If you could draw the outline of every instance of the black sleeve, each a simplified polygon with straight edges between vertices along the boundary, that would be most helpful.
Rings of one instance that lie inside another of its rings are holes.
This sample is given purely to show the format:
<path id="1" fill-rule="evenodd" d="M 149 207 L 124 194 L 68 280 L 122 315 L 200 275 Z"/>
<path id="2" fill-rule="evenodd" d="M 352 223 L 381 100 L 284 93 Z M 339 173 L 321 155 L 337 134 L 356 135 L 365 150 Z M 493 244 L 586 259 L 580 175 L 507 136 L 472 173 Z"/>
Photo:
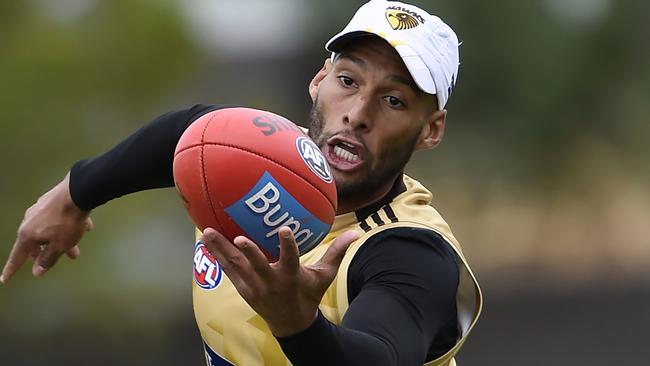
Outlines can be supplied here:
<path id="1" fill-rule="evenodd" d="M 174 151 L 177 143 L 183 133 L 191 123 L 204 114 L 217 109 L 228 107 L 223 105 L 196 105 L 188 109 L 167 113 L 157 118 L 131 135 L 107 152 L 99 156 L 79 161 L 71 168 L 69 188 L 73 200 L 81 210 L 89 211 L 115 198 L 131 193 L 148 189 L 174 186 L 172 168 Z"/>
<path id="2" fill-rule="evenodd" d="M 439 235 L 429 230 L 409 228 L 386 230 L 370 239 L 355 256 L 348 271 L 348 292 L 351 302 L 340 326 L 333 325 L 320 314 L 315 322 L 306 330 L 293 336 L 278 339 L 283 350 L 294 366 L 309 365 L 420 365 L 445 353 L 454 345 L 458 335 L 456 319 L 456 294 L 458 283 L 458 265 L 456 255 Z"/>

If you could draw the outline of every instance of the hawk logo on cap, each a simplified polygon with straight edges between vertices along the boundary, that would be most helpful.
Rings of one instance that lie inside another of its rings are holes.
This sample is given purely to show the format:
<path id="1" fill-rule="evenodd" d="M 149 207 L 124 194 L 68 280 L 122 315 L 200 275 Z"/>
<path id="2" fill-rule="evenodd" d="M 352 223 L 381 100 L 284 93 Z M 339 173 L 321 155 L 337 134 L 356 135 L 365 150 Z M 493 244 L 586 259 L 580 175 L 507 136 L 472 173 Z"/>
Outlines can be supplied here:
<path id="1" fill-rule="evenodd" d="M 393 29 L 396 30 L 413 29 L 421 23 L 414 16 L 403 11 L 395 9 L 388 9 L 386 12 L 386 16 L 387 20 Z"/>

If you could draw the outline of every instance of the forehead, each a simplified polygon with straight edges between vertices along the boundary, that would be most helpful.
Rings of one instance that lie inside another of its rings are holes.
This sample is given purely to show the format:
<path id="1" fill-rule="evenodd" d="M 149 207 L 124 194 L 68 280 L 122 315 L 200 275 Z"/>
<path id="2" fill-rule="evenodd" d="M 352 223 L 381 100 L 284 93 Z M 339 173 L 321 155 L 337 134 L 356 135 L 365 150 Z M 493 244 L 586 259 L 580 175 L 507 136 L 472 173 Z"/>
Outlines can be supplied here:
<path id="1" fill-rule="evenodd" d="M 347 42 L 338 52 L 338 56 L 349 56 L 362 59 L 368 63 L 376 64 L 392 71 L 399 71 L 411 77 L 401 58 L 397 52 L 388 42 L 381 38 L 373 35 L 357 37 Z"/>
<path id="2" fill-rule="evenodd" d="M 342 47 L 335 57 L 335 62 L 344 60 L 355 64 L 364 71 L 376 73 L 382 73 L 394 80 L 409 86 L 418 94 L 423 93 L 417 86 L 397 51 L 386 41 L 378 36 L 370 35 L 355 38 L 349 41 Z"/>

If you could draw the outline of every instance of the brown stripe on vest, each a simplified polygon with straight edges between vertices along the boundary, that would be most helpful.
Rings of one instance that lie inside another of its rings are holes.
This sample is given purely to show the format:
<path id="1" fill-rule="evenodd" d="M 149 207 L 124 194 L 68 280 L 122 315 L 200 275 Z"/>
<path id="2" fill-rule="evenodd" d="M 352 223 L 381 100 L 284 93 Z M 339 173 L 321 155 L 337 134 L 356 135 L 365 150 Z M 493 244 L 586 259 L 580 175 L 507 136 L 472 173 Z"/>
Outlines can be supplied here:
<path id="1" fill-rule="evenodd" d="M 395 223 L 399 221 L 390 205 L 387 205 L 382 208 L 391 222 L 391 223 Z"/>

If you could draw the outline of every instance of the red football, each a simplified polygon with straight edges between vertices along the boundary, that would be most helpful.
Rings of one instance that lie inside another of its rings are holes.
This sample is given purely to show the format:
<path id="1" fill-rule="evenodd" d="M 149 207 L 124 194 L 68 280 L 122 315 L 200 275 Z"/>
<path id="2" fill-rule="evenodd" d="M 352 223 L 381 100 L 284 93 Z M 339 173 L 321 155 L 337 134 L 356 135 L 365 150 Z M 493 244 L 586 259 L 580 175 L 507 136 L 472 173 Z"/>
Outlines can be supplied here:
<path id="1" fill-rule="evenodd" d="M 322 153 L 309 137 L 294 123 L 274 113 L 248 108 L 228 108 L 209 112 L 193 122 L 180 138 L 174 156 L 173 171 L 175 183 L 190 216 L 200 231 L 210 226 L 231 240 L 240 235 L 244 235 L 258 244 L 270 261 L 277 260 L 279 253 L 279 241 L 277 233 L 281 226 L 291 227 L 302 255 L 318 244 L 328 232 L 335 216 L 337 200 L 335 184 L 329 167 Z"/>

